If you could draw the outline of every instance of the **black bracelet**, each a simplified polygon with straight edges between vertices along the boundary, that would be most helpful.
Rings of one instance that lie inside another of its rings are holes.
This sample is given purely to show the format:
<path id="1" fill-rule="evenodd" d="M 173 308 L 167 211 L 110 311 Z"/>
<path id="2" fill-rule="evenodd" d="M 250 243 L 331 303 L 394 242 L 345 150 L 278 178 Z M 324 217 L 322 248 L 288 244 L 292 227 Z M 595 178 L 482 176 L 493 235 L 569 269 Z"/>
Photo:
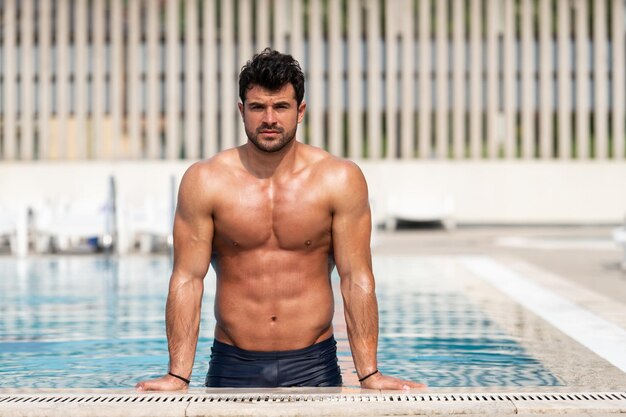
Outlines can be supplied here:
<path id="1" fill-rule="evenodd" d="M 184 382 L 188 385 L 190 384 L 190 380 L 182 377 L 178 375 L 171 373 L 173 372 L 168 372 L 168 375 L 172 376 Z"/>
<path id="2" fill-rule="evenodd" d="M 375 371 L 358 380 L 360 382 L 362 382 L 372 376 L 379 372 L 379 371 L 377 368 Z"/>

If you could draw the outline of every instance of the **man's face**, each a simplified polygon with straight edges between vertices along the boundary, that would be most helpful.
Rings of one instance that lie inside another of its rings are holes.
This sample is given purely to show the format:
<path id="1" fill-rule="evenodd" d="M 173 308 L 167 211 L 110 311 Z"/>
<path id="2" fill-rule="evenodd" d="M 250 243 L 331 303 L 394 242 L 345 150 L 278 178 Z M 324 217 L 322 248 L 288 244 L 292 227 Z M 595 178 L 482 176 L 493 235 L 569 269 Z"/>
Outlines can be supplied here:
<path id="1" fill-rule="evenodd" d="M 256 85 L 247 91 L 245 103 L 239 103 L 239 109 L 242 116 L 247 137 L 258 149 L 267 152 L 276 152 L 282 149 L 295 138 L 298 123 L 302 122 L 306 105 L 303 101 L 298 107 L 296 100 L 295 91 L 292 84 L 288 83 L 278 90 L 272 91 Z"/>

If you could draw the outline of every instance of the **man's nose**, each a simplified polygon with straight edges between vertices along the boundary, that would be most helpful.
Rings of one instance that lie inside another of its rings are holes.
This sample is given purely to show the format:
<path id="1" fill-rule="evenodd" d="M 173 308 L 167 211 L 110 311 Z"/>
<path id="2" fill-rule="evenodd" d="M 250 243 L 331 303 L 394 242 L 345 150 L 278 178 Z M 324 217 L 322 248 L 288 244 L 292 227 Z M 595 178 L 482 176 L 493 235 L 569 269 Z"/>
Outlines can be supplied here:
<path id="1" fill-rule="evenodd" d="M 263 122 L 270 125 L 274 124 L 276 121 L 275 113 L 273 109 L 271 108 L 267 108 L 264 113 L 264 115 Z"/>

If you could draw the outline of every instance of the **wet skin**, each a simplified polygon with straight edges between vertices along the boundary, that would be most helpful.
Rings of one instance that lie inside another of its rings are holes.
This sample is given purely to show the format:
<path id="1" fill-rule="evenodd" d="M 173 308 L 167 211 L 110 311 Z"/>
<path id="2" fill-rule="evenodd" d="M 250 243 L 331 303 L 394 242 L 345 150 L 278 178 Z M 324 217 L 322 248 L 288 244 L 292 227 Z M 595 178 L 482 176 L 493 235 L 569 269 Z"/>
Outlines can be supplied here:
<path id="1" fill-rule="evenodd" d="M 297 104 L 293 87 L 288 84 L 279 90 L 272 91 L 256 86 L 248 91 L 245 103 L 238 105 L 249 141 L 243 146 L 225 151 L 208 160 L 199 162 L 189 168 L 182 179 L 174 227 L 174 266 L 169 289 L 166 316 L 171 372 L 188 378 L 194 361 L 199 326 L 203 281 L 211 261 L 217 274 L 214 311 L 217 322 L 215 336 L 217 340 L 246 350 L 267 351 L 301 349 L 332 336 L 333 298 L 329 275 L 336 264 L 339 273 L 350 346 L 358 375 L 364 376 L 377 369 L 378 315 L 369 241 L 371 230 L 371 220 L 365 179 L 355 164 L 332 156 L 323 150 L 300 143 L 295 138 L 297 125 L 304 117 L 305 103 Z M 362 383 L 362 387 L 396 389 L 418 388 L 423 385 L 384 376 L 379 372 Z M 137 387 L 142 390 L 184 389 L 185 383 L 167 375 L 159 379 L 140 382 Z"/>

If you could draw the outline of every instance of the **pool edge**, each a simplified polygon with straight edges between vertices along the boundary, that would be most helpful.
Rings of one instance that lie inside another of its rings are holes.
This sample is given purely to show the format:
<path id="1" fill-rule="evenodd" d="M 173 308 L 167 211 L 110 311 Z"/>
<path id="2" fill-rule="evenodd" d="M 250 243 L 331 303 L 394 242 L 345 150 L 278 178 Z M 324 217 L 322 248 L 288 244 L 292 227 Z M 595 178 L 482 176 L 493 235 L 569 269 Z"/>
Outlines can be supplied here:
<path id="1" fill-rule="evenodd" d="M 207 389 L 184 392 L 156 392 L 138 393 L 133 390 L 50 390 L 27 393 L 22 390 L 3 389 L 0 393 L 0 416 L 105 416 L 259 416 L 365 416 L 437 414 L 449 415 L 470 414 L 512 415 L 518 414 L 601 415 L 626 413 L 626 391 L 604 392 L 515 392 L 510 390 L 506 392 L 459 392 L 455 390 L 436 392 L 430 390 L 396 391 L 328 390 L 291 388 L 244 391 Z"/>

